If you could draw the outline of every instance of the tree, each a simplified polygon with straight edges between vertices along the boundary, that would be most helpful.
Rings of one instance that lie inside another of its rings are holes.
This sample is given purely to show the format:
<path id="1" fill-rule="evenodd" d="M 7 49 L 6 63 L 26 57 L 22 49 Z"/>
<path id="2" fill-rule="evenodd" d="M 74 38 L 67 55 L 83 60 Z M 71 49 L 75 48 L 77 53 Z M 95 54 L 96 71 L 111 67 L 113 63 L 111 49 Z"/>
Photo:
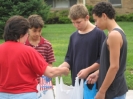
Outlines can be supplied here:
<path id="1" fill-rule="evenodd" d="M 2 38 L 2 36 L 5 24 L 8 18 L 9 18 L 14 15 L 20 15 L 25 17 L 26 19 L 29 15 L 33 14 L 37 14 L 42 16 L 43 20 L 46 20 L 50 10 L 50 6 L 47 5 L 44 1 L 45 0 L 5 0 L 7 1 L 3 0 L 0 0 L 0 16 L 1 14 L 0 19 L 0 38 Z"/>

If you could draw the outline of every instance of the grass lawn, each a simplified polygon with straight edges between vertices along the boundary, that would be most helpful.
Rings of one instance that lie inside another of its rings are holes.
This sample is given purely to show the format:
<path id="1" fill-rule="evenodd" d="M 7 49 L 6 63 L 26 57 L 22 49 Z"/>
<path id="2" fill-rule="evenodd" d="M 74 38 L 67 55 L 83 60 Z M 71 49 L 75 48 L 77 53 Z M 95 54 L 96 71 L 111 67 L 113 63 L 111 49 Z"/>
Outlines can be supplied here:
<path id="1" fill-rule="evenodd" d="M 76 30 L 73 26 L 72 24 L 52 24 L 50 25 L 46 25 L 46 28 L 43 28 L 43 33 L 42 35 L 51 42 L 53 47 L 56 60 L 57 61 L 53 64 L 56 66 L 60 65 L 64 60 L 65 55 L 67 50 L 67 47 L 69 42 L 69 38 L 72 33 Z M 133 22 L 118 22 L 119 24 L 123 29 L 124 30 L 127 37 L 128 43 L 128 51 L 127 62 L 127 66 L 125 74 L 126 74 L 126 78 L 129 89 L 133 89 L 133 83 L 132 85 L 133 81 L 133 51 L 132 53 L 133 49 L 133 40 L 132 42 L 133 38 Z M 68 76 L 63 76 L 64 83 L 68 84 L 69 86 L 71 83 L 70 75 Z M 4 40 L 0 40 L 1 44 L 3 41 Z M 54 84 L 54 80 L 53 78 L 53 82 Z M 104 32 L 107 33 L 107 31 Z"/>

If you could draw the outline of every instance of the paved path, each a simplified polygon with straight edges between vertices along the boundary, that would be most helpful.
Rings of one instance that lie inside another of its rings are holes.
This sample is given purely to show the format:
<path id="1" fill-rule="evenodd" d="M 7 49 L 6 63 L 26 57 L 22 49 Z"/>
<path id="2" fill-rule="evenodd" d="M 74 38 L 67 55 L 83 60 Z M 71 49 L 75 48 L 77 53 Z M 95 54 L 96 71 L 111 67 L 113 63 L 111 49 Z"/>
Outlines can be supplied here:
<path id="1" fill-rule="evenodd" d="M 126 95 L 126 99 L 133 99 L 133 90 L 129 90 Z"/>

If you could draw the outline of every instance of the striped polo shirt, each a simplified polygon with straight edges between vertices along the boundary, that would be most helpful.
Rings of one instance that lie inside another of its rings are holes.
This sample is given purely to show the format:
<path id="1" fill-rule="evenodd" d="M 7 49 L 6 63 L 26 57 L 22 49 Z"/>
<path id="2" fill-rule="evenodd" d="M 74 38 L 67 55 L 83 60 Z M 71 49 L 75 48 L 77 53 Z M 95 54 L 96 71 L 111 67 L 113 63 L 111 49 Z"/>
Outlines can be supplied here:
<path id="1" fill-rule="evenodd" d="M 50 42 L 49 41 L 42 37 L 40 37 L 40 41 L 38 45 L 36 46 L 35 46 L 31 44 L 30 43 L 28 39 L 26 40 L 25 45 L 26 45 L 30 46 L 34 48 L 43 56 L 47 63 L 51 64 L 51 63 L 55 62 L 55 59 L 52 46 Z"/>

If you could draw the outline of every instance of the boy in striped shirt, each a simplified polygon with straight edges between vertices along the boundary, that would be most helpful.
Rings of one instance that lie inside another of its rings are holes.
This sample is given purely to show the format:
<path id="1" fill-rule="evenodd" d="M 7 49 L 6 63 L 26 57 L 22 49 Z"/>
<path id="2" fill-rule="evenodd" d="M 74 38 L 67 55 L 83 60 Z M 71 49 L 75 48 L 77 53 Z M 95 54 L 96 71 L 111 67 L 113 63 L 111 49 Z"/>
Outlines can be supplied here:
<path id="1" fill-rule="evenodd" d="M 50 67 L 51 65 L 52 67 L 52 63 L 55 62 L 55 59 L 52 46 L 50 42 L 41 36 L 42 32 L 42 29 L 44 25 L 44 22 L 41 16 L 37 15 L 30 15 L 28 18 L 30 24 L 29 35 L 26 42 L 24 43 L 27 45 L 32 47 L 38 51 L 44 58 Z M 51 79 L 45 76 L 41 76 L 43 77 L 38 77 L 38 80 L 37 78 L 39 85 L 40 83 L 40 90 L 43 90 L 45 92 L 50 89 L 53 89 L 52 83 Z"/>

